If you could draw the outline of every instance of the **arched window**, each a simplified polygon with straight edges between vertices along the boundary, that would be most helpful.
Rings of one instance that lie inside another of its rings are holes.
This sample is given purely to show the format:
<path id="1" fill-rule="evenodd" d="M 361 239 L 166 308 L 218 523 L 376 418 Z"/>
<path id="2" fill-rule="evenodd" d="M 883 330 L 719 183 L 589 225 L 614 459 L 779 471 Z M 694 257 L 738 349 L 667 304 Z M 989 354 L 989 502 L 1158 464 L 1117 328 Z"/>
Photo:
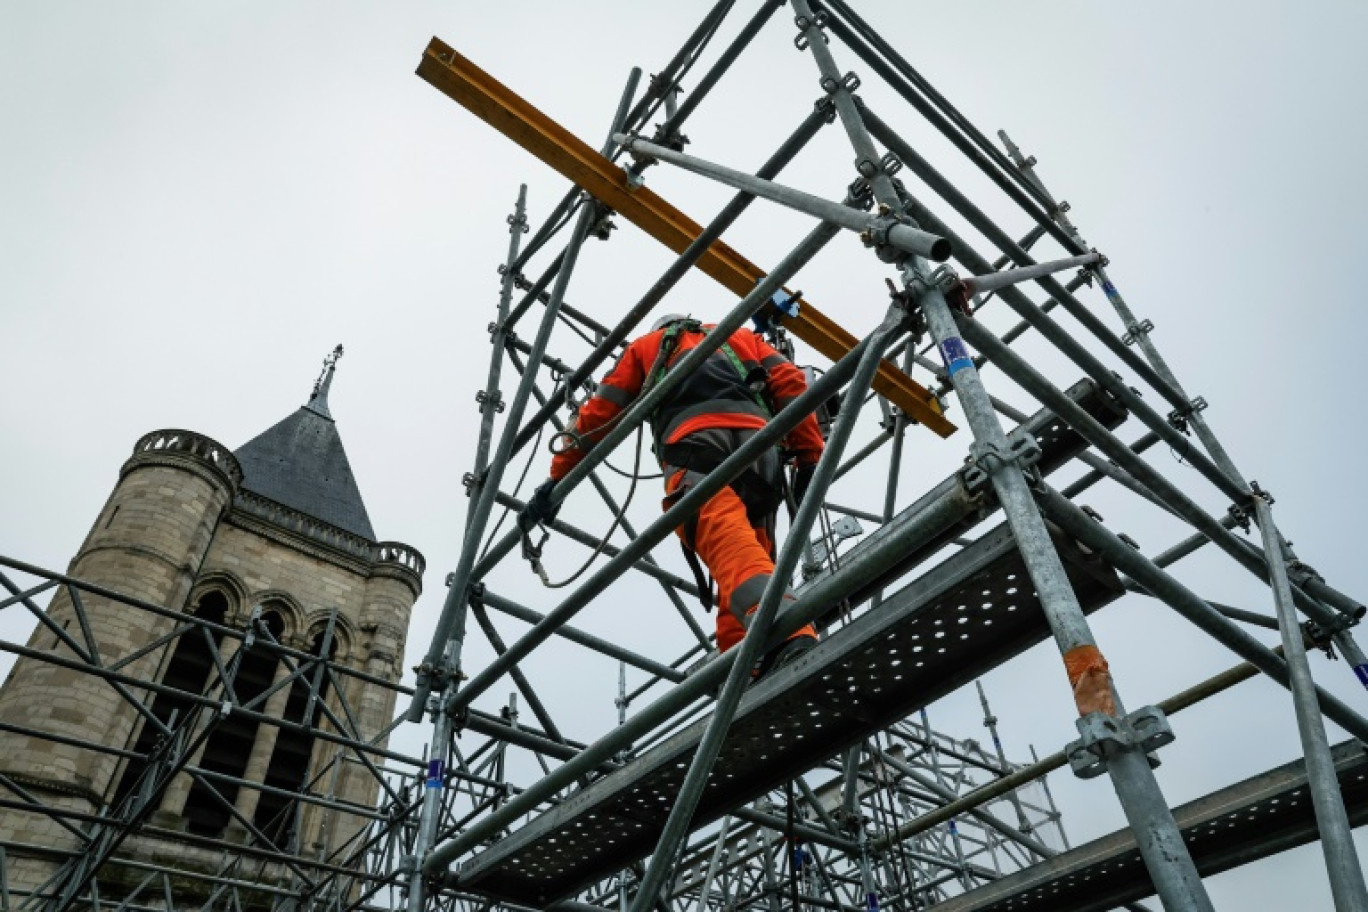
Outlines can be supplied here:
<path id="1" fill-rule="evenodd" d="M 217 633 L 207 640 L 200 628 L 192 626 L 178 638 L 160 683 L 186 694 L 202 694 L 211 677 L 218 638 Z M 191 701 L 179 693 L 158 692 L 150 708 L 154 716 L 174 730 L 181 725 L 192 708 Z M 210 590 L 201 595 L 191 612 L 195 617 L 219 624 L 224 624 L 229 606 L 227 598 L 219 590 Z M 145 759 L 131 759 L 119 781 L 113 799 L 116 808 L 135 790 L 147 770 Z M 134 752 L 145 758 L 153 749 L 159 737 L 156 727 L 144 722 L 133 747 Z M 217 683 L 217 674 L 211 678 Z"/>
<path id="2" fill-rule="evenodd" d="M 282 728 L 278 735 L 264 781 L 265 785 L 291 793 L 298 793 L 310 771 L 310 762 L 315 740 L 313 734 Z M 323 716 L 323 704 L 328 695 L 328 675 L 316 675 L 316 669 L 294 680 L 284 716 L 285 721 L 306 723 L 309 729 L 317 728 Z M 263 791 L 254 818 L 254 825 L 278 845 L 285 846 L 297 833 L 299 803 L 288 797 Z M 315 656 L 320 656 L 326 633 L 320 629 L 314 636 L 310 652 Z M 333 660 L 338 650 L 338 642 L 335 636 L 330 643 L 327 658 Z M 315 679 L 319 681 L 318 692 L 313 695 L 312 690 Z"/>
<path id="3" fill-rule="evenodd" d="M 234 713 L 219 721 L 206 743 L 200 765 L 204 770 L 240 779 L 246 768 L 259 729 L 258 721 L 240 713 Z M 239 791 L 238 784 L 214 777 L 206 782 L 197 780 L 189 791 L 184 810 L 186 830 L 197 835 L 219 836 L 232 818 L 231 810 Z M 234 681 L 235 692 L 241 704 L 249 704 L 270 688 L 275 675 L 278 659 L 272 650 L 260 648 L 247 651 L 239 665 Z M 284 623 L 280 613 L 267 607 L 261 616 L 262 621 L 277 641 L 284 632 Z"/>

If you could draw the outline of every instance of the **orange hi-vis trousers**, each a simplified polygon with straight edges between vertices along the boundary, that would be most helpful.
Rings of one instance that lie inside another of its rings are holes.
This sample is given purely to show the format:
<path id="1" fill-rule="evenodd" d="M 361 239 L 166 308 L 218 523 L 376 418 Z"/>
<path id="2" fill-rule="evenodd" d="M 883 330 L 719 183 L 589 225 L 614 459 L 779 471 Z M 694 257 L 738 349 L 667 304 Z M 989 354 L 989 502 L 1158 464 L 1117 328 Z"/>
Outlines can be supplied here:
<path id="1" fill-rule="evenodd" d="M 743 639 L 760 599 L 774 571 L 773 546 L 765 529 L 751 525 L 745 505 L 732 487 L 725 487 L 703 505 L 699 512 L 691 541 L 686 526 L 675 530 L 686 546 L 691 548 L 708 568 L 718 587 L 718 604 L 716 614 L 718 648 L 723 653 Z M 687 473 L 681 470 L 672 475 L 667 484 L 667 507 Z M 790 639 L 805 636 L 817 637 L 816 629 L 810 624 L 791 634 Z"/>

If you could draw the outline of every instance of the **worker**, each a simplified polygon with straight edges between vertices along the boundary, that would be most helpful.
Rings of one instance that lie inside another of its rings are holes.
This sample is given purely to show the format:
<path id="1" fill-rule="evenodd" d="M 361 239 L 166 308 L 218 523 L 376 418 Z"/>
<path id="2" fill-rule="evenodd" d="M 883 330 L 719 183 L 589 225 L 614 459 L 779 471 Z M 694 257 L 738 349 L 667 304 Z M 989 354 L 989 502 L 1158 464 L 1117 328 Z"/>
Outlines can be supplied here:
<path id="1" fill-rule="evenodd" d="M 664 398 L 649 418 L 667 492 L 662 507 L 667 508 L 807 388 L 803 372 L 750 329 L 738 329 Z M 717 648 L 725 653 L 743 638 L 774 569 L 775 518 L 785 488 L 780 451 L 771 449 L 700 507 L 698 514 L 676 530 L 709 608 L 712 588 L 703 578 L 698 558 L 708 567 L 717 589 Z M 700 343 L 709 327 L 677 313 L 660 318 L 649 333 L 633 341 L 578 413 L 574 429 L 554 455 L 549 479 L 536 490 L 518 519 L 524 533 L 552 519 L 558 507 L 550 499 L 551 490 L 610 429 L 615 419 L 640 395 L 660 380 L 669 366 Z M 801 503 L 825 444 L 814 415 L 807 415 L 784 439 L 782 453 L 795 464 L 792 494 Z M 816 644 L 816 629 L 809 623 L 766 653 L 753 671 L 757 678 L 787 663 Z"/>

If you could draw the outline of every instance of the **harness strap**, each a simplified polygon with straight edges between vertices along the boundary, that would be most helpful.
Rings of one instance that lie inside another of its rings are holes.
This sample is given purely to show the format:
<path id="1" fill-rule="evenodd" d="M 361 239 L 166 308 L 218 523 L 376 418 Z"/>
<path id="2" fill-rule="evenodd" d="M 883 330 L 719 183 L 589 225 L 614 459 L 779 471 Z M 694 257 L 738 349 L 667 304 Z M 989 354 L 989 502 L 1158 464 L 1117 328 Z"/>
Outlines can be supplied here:
<path id="1" fill-rule="evenodd" d="M 701 321 L 690 319 L 673 321 L 667 327 L 661 341 L 659 352 L 651 369 L 646 389 L 653 387 L 665 374 L 678 344 L 680 334 L 684 332 L 704 332 Z M 749 371 L 729 343 L 723 343 L 719 350 L 733 367 L 747 392 L 768 418 L 773 416 L 773 412 L 756 386 L 757 382 L 763 384 L 766 373 L 763 367 Z"/>

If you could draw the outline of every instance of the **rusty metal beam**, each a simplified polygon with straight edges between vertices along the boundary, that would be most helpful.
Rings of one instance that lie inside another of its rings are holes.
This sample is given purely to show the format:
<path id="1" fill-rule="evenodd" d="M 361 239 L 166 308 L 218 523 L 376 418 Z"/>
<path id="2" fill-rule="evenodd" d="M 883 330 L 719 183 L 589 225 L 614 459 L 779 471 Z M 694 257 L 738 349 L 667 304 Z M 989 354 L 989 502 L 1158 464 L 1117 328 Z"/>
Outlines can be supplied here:
<path id="1" fill-rule="evenodd" d="M 439 39 L 433 37 L 416 71 L 422 78 L 676 253 L 681 253 L 702 231 L 701 226 L 648 188 L 629 184 L 627 173 Z M 944 438 L 958 428 L 945 418 L 933 394 L 886 360 L 880 367 L 873 386 L 910 417 Z M 836 361 L 858 344 L 855 337 L 804 300 L 796 317 L 785 318 L 782 325 L 829 360 Z M 739 297 L 744 297 L 766 273 L 719 239 L 699 259 L 696 266 Z"/>

